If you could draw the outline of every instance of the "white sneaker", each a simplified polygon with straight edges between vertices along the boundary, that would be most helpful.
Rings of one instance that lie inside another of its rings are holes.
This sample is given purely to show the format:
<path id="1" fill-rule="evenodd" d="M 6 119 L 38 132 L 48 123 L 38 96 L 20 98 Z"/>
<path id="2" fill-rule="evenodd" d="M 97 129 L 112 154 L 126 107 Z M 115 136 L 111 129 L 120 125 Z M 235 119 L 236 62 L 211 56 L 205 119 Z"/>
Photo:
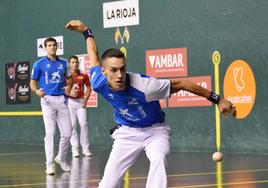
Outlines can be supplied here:
<path id="1" fill-rule="evenodd" d="M 55 174 L 55 170 L 54 166 L 50 166 L 46 167 L 46 174 L 49 175 L 54 175 Z"/>
<path id="2" fill-rule="evenodd" d="M 72 154 L 73 158 L 78 158 L 79 156 L 79 152 L 75 150 L 71 152 L 73 153 Z"/>
<path id="3" fill-rule="evenodd" d="M 91 157 L 92 155 L 92 153 L 87 149 L 85 150 L 83 150 L 82 154 L 83 152 L 83 156 L 84 155 L 87 157 Z"/>
<path id="4" fill-rule="evenodd" d="M 62 161 L 56 157 L 55 160 L 56 163 L 60 165 L 63 171 L 67 172 L 71 171 L 71 169 L 69 165 L 65 162 Z"/>

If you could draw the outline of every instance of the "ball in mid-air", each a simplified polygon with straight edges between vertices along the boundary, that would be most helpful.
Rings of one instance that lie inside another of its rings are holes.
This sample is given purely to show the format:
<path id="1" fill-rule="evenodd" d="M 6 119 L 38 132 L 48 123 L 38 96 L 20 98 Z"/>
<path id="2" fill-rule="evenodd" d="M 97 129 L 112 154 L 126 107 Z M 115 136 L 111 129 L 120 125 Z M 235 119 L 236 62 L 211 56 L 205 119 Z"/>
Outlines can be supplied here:
<path id="1" fill-rule="evenodd" d="M 218 162 L 222 161 L 223 157 L 223 154 L 220 152 L 215 152 L 214 154 L 213 152 L 212 159 L 216 162 Z"/>

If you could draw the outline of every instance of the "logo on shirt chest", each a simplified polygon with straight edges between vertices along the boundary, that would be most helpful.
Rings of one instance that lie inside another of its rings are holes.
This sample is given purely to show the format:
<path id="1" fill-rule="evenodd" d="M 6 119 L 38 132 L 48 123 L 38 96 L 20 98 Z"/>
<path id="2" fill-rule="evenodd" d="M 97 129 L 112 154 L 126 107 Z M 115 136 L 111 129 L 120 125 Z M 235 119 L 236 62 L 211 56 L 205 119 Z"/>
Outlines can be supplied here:
<path id="1" fill-rule="evenodd" d="M 136 98 L 130 97 L 128 103 L 128 105 L 134 105 L 138 104 L 138 100 Z"/>
<path id="2" fill-rule="evenodd" d="M 54 72 L 50 75 L 52 75 L 52 80 L 56 80 L 57 78 L 60 79 L 61 77 L 59 73 L 59 71 L 55 72 Z"/>
<path id="3" fill-rule="evenodd" d="M 63 82 L 62 75 L 60 71 L 56 71 L 49 73 L 51 72 L 46 71 L 45 74 L 45 79 L 47 84 L 50 83 L 48 84 L 53 84 Z"/>
<path id="4" fill-rule="evenodd" d="M 108 93 L 108 98 L 111 100 L 115 100 L 115 99 L 114 95 L 110 93 L 109 95 Z"/>
<path id="5" fill-rule="evenodd" d="M 78 75 L 77 80 L 83 80 L 85 78 L 83 76 L 79 76 Z"/>
<path id="6" fill-rule="evenodd" d="M 63 65 L 61 64 L 59 64 L 58 67 L 58 69 L 63 69 Z"/>

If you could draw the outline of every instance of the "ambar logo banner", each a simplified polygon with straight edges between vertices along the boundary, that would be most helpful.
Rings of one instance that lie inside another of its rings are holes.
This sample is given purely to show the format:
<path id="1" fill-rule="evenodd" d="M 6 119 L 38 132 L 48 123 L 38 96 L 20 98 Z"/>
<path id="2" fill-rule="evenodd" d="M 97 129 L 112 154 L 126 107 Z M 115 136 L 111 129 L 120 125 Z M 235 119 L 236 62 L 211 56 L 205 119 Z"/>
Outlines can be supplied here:
<path id="1" fill-rule="evenodd" d="M 210 106 L 212 105 L 211 102 L 206 99 L 206 98 L 198 96 L 187 91 L 182 90 L 178 92 L 171 95 L 171 96 L 168 100 L 168 106 L 171 107 L 177 107 L 196 106 Z M 189 80 L 199 85 L 204 88 L 211 90 L 211 76 L 197 76 L 199 77 L 194 77 L 182 78 L 185 80 Z"/>
<path id="2" fill-rule="evenodd" d="M 236 60 L 232 62 L 232 63 L 228 68 L 225 75 L 224 82 L 224 97 L 235 105 L 237 110 L 237 119 L 242 119 L 246 117 L 251 111 L 253 107 L 255 101 L 256 93 L 256 85 L 254 75 L 250 67 L 245 61 L 241 60 Z"/>
<path id="3" fill-rule="evenodd" d="M 146 74 L 156 77 L 178 77 L 187 76 L 187 49 L 185 48 L 172 48 L 170 49 L 147 50 L 146 53 Z"/>

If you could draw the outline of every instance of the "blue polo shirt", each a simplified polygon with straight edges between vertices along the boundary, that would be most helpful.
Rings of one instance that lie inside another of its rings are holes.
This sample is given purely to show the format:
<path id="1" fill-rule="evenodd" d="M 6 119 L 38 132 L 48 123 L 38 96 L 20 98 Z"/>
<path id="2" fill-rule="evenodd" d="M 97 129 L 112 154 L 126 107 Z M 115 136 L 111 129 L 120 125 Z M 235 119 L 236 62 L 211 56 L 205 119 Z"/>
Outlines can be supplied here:
<path id="1" fill-rule="evenodd" d="M 57 58 L 58 59 L 52 61 L 47 57 L 45 57 L 40 59 L 34 63 L 31 75 L 31 79 L 34 80 L 38 81 L 39 87 L 40 88 L 42 88 L 46 96 L 47 95 L 54 95 L 52 96 L 64 95 L 65 77 L 67 73 L 67 61 L 63 59 Z"/>
<path id="2" fill-rule="evenodd" d="M 170 80 L 162 79 L 158 79 L 151 77 L 134 73 L 127 73 L 127 82 L 129 83 L 127 89 L 120 91 L 115 91 L 110 88 L 108 82 L 106 78 L 101 72 L 101 66 L 95 66 L 90 69 L 91 84 L 93 89 L 98 93 L 112 105 L 114 109 L 114 119 L 116 123 L 133 127 L 137 127 L 139 128 L 151 126 L 153 124 L 157 123 L 161 123 L 165 121 L 165 113 L 161 109 L 159 102 L 159 99 L 168 98 L 170 95 Z"/>

